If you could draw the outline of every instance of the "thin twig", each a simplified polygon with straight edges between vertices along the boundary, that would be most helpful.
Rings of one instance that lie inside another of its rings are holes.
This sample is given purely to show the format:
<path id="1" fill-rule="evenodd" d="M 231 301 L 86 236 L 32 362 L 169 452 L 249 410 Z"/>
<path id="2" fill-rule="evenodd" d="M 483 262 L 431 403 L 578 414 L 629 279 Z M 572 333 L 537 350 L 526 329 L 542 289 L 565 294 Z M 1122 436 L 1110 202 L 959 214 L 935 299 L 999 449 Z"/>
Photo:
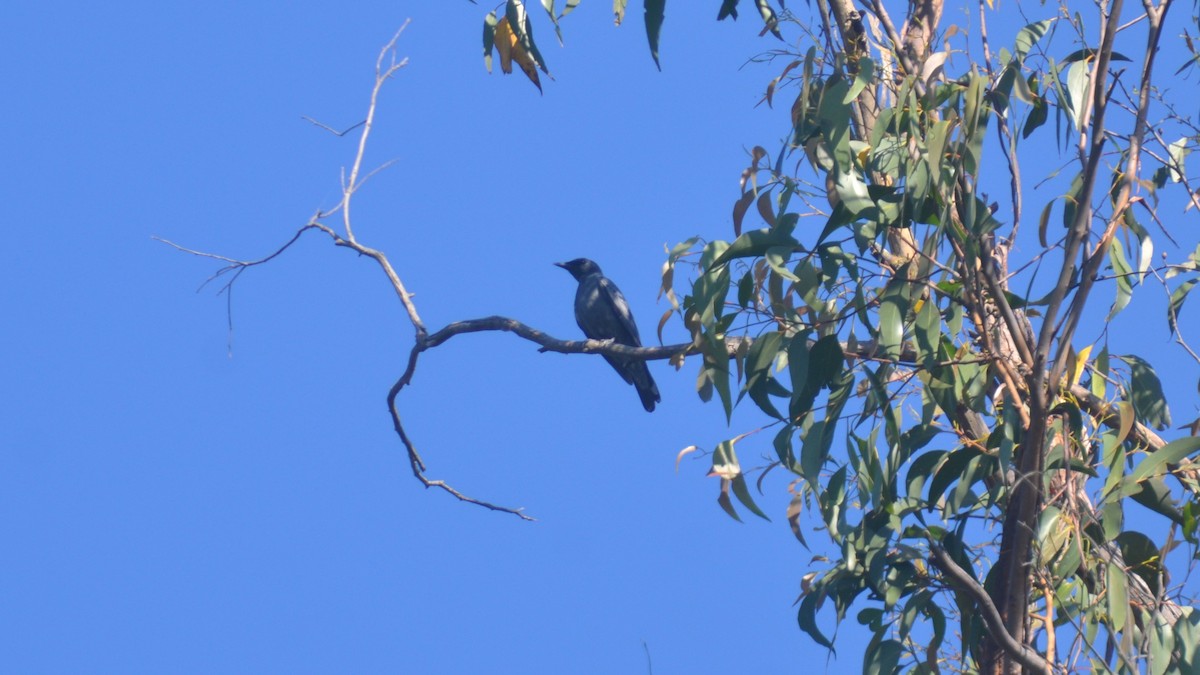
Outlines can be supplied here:
<path id="1" fill-rule="evenodd" d="M 361 121 L 348 128 L 340 132 L 324 124 L 319 122 L 312 118 L 307 116 L 300 116 L 305 120 L 313 124 L 330 132 L 339 137 L 343 137 L 350 132 L 366 123 L 366 120 Z"/>

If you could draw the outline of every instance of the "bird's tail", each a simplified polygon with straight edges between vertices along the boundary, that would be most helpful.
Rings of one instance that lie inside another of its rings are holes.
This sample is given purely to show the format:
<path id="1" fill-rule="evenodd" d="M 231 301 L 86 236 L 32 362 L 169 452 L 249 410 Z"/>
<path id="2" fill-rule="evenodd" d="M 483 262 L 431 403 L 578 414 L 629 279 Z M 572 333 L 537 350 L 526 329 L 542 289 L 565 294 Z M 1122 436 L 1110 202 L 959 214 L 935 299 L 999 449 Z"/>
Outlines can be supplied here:
<path id="1" fill-rule="evenodd" d="M 637 364 L 641 367 L 634 368 L 631 372 L 633 383 L 638 393 L 644 408 L 647 412 L 653 412 L 655 408 L 655 404 L 661 401 L 660 394 L 645 362 Z"/>

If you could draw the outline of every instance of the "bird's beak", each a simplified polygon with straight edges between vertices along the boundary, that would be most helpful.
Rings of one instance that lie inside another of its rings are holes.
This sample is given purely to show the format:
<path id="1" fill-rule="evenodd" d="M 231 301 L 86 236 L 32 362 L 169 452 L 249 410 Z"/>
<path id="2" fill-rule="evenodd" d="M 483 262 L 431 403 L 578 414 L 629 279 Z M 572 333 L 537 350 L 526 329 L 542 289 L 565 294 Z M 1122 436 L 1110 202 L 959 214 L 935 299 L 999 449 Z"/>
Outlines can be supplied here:
<path id="1" fill-rule="evenodd" d="M 561 262 L 555 262 L 554 265 L 564 269 L 566 269 L 566 264 Z"/>

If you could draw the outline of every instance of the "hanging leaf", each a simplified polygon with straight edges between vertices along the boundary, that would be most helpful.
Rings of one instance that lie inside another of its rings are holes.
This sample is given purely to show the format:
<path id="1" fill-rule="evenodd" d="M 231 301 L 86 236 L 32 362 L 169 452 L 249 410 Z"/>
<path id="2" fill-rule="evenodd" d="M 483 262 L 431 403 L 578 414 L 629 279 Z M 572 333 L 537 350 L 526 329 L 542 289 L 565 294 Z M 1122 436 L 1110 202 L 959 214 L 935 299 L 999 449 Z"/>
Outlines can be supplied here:
<path id="1" fill-rule="evenodd" d="M 768 225 L 774 227 L 776 223 L 775 215 L 770 198 L 770 190 L 768 189 L 762 192 L 756 203 L 760 215 Z"/>
<path id="2" fill-rule="evenodd" d="M 1178 183 L 1186 180 L 1184 160 L 1191 150 L 1187 147 L 1188 137 L 1183 137 L 1171 143 L 1168 147 L 1168 151 L 1171 161 L 1168 168 L 1172 182 Z"/>
<path id="3" fill-rule="evenodd" d="M 731 17 L 735 20 L 738 18 L 737 7 L 739 0 L 723 0 L 720 8 L 718 12 L 717 20 L 719 21 L 723 20 L 727 17 Z"/>
<path id="4" fill-rule="evenodd" d="M 659 37 L 665 14 L 665 0 L 645 0 L 645 26 L 651 54 L 657 68 L 661 71 L 661 65 L 659 59 Z"/>
<path id="5" fill-rule="evenodd" d="M 873 81 L 874 75 L 874 62 L 868 57 L 864 56 L 859 58 L 858 63 L 858 69 L 853 83 L 842 100 L 842 104 L 848 104 L 855 100 L 864 89 Z"/>
<path id="6" fill-rule="evenodd" d="M 1126 259 L 1123 246 L 1118 238 L 1114 238 L 1110 241 L 1109 250 L 1109 257 L 1116 280 L 1117 293 L 1107 318 L 1109 322 L 1127 306 L 1131 299 L 1133 270 Z"/>
<path id="7" fill-rule="evenodd" d="M 1169 328 L 1172 336 L 1175 335 L 1178 329 L 1178 316 L 1187 297 L 1192 289 L 1200 279 L 1193 278 L 1186 280 L 1171 293 L 1167 315 Z"/>
<path id="8" fill-rule="evenodd" d="M 1072 64 L 1068 70 L 1067 79 L 1067 92 L 1069 96 L 1068 109 L 1072 122 L 1076 129 L 1082 132 L 1081 125 L 1084 113 L 1088 107 L 1088 103 L 1085 99 L 1091 77 L 1089 71 L 1089 61 L 1081 60 Z"/>
<path id="9" fill-rule="evenodd" d="M 1081 350 L 1076 354 L 1071 367 L 1071 372 L 1069 386 L 1074 386 L 1078 384 L 1089 359 L 1093 346 L 1089 345 Z"/>
<path id="10" fill-rule="evenodd" d="M 1030 112 L 1023 127 L 1022 134 L 1022 138 L 1028 138 L 1036 129 L 1044 124 L 1048 118 L 1048 111 L 1049 107 L 1045 98 L 1039 96 L 1034 98 Z"/>
<path id="11" fill-rule="evenodd" d="M 1052 25 L 1056 20 L 1052 18 L 1026 25 L 1018 34 L 1015 41 L 1014 57 L 1019 60 L 1023 60 L 1028 52 L 1049 30 Z"/>
<path id="12" fill-rule="evenodd" d="M 816 611 L 823 595 L 809 592 L 802 600 L 798 612 L 798 626 L 818 644 L 832 651 L 834 648 L 832 643 L 822 633 L 816 623 Z"/>
<path id="13" fill-rule="evenodd" d="M 879 639 L 883 633 L 881 632 L 876 634 L 869 644 L 864 657 L 863 675 L 890 675 L 896 671 L 900 658 L 904 652 L 903 644 L 895 639 Z"/>
<path id="14" fill-rule="evenodd" d="M 739 522 L 743 522 L 733 505 L 729 495 L 729 489 L 732 482 L 728 480 L 722 480 L 718 500 L 719 505 L 730 517 Z"/>
<path id="15" fill-rule="evenodd" d="M 742 226 L 745 215 L 754 199 L 755 195 L 753 191 L 746 191 L 735 203 L 732 210 L 733 224 L 733 230 L 736 237 L 740 237 L 742 233 Z"/>
<path id="16" fill-rule="evenodd" d="M 616 26 L 620 26 L 623 21 L 628 0 L 614 0 L 613 4 L 614 22 Z"/>
<path id="17" fill-rule="evenodd" d="M 808 547 L 801 528 L 800 519 L 802 513 L 803 501 L 803 494 L 796 494 L 790 502 L 786 512 L 786 517 L 797 540 L 807 549 Z M 789 434 L 791 430 L 787 430 Z"/>
<path id="18" fill-rule="evenodd" d="M 1200 438 L 1195 436 L 1178 439 L 1167 444 L 1150 454 L 1138 464 L 1126 480 L 1126 486 L 1132 486 L 1149 478 L 1160 476 L 1168 470 L 1168 465 L 1177 463 L 1200 450 Z M 1124 493 L 1134 491 L 1130 488 L 1121 490 Z"/>
<path id="19" fill-rule="evenodd" d="M 491 73 L 492 68 L 492 56 L 495 45 L 495 35 L 498 21 L 496 13 L 493 11 L 486 16 L 483 32 L 483 50 L 486 70 Z"/>
<path id="20" fill-rule="evenodd" d="M 1116 356 L 1130 366 L 1131 385 L 1129 395 L 1138 419 L 1149 426 L 1162 430 L 1172 426 L 1171 418 L 1161 383 L 1153 367 L 1145 360 L 1135 355 Z"/>
<path id="21" fill-rule="evenodd" d="M 563 38 L 561 30 L 555 10 L 554 0 L 541 0 L 543 7 L 547 13 L 555 29 L 556 35 L 561 47 L 563 44 Z"/>
<path id="22" fill-rule="evenodd" d="M 768 31 L 772 33 L 777 38 L 782 41 L 783 37 L 778 28 L 778 20 L 775 12 L 767 0 L 756 0 L 757 7 L 765 25 L 763 30 L 763 34 Z"/>
<path id="23" fill-rule="evenodd" d="M 540 93 L 542 90 L 535 60 L 523 45 L 517 34 L 512 29 L 508 15 L 498 21 L 494 34 L 496 47 L 500 57 L 501 70 L 505 74 L 511 74 L 513 61 L 519 65 L 522 71 L 538 89 Z"/>
<path id="24" fill-rule="evenodd" d="M 1114 631 L 1125 631 L 1129 607 L 1127 580 L 1124 571 L 1120 566 L 1113 564 L 1107 564 L 1107 597 L 1109 614 Z"/>
<path id="25" fill-rule="evenodd" d="M 744 474 L 740 473 L 732 479 L 732 488 L 735 495 L 743 505 L 756 515 L 770 522 L 769 517 L 756 505 L 748 488 L 745 479 Z"/>

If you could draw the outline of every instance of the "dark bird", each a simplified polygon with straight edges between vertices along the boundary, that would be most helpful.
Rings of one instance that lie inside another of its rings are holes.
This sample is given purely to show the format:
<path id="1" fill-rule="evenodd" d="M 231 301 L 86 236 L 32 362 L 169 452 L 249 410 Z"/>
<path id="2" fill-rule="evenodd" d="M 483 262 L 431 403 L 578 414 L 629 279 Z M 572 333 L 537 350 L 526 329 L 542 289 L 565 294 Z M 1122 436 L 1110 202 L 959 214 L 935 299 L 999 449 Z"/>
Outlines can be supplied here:
<path id="1" fill-rule="evenodd" d="M 626 299 L 614 283 L 604 276 L 596 263 L 586 258 L 579 258 L 565 263 L 554 263 L 567 271 L 579 282 L 574 307 L 577 324 L 588 338 L 596 340 L 612 339 L 615 343 L 641 348 L 639 333 Z M 645 411 L 652 412 L 661 397 L 645 361 L 604 354 L 603 356 L 625 381 L 636 387 Z"/>

